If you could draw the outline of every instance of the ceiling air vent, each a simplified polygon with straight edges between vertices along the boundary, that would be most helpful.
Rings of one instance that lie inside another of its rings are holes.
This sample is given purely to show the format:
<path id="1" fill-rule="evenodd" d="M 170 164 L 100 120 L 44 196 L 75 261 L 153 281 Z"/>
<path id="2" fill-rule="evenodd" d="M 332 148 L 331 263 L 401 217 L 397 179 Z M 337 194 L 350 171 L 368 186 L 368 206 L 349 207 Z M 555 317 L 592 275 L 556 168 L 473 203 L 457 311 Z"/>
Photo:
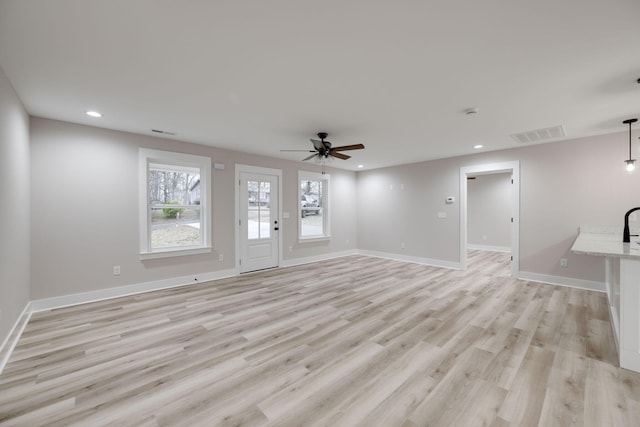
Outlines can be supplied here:
<path id="1" fill-rule="evenodd" d="M 565 134 L 562 125 L 541 129 L 534 130 L 510 135 L 514 140 L 519 143 L 532 143 L 543 142 L 561 138 L 565 137 Z"/>
<path id="2" fill-rule="evenodd" d="M 167 131 L 155 129 L 151 129 L 152 132 L 167 135 L 174 136 L 175 134 L 175 133 Z"/>

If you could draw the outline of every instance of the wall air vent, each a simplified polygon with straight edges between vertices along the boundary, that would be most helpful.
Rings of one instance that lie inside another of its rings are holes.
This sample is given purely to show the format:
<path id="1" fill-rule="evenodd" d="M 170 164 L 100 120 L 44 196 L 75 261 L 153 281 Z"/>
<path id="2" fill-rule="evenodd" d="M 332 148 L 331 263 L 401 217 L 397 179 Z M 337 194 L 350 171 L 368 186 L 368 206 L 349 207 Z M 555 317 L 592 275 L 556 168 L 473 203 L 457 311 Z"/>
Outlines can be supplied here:
<path id="1" fill-rule="evenodd" d="M 511 136 L 516 142 L 521 143 L 536 143 L 550 141 L 556 139 L 563 138 L 565 135 L 562 125 L 546 128 L 529 131 L 515 134 L 511 134 Z"/>

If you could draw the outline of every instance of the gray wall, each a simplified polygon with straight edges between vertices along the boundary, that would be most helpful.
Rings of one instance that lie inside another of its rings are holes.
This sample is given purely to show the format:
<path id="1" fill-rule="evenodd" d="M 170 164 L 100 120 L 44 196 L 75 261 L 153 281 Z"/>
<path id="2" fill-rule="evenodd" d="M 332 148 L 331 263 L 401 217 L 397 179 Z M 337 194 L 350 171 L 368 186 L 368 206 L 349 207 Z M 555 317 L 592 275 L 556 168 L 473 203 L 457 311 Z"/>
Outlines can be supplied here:
<path id="1" fill-rule="evenodd" d="M 356 249 L 357 245 L 356 222 L 356 178 L 354 172 L 327 169 L 331 175 L 332 239 L 328 241 L 299 244 L 297 239 L 298 169 L 319 171 L 315 164 L 286 161 L 153 137 L 126 133 L 38 118 L 31 118 L 32 202 L 32 239 L 31 298 L 36 299 L 70 294 L 189 275 L 206 273 L 234 268 L 235 244 L 234 220 L 235 163 L 283 169 L 283 212 L 290 212 L 290 218 L 282 221 L 284 260 L 319 256 L 324 254 Z M 213 228 L 212 232 L 213 254 L 140 261 L 138 243 L 138 147 L 158 149 L 208 156 L 215 162 L 225 164 L 225 170 L 212 169 Z M 121 266 L 121 276 L 113 276 L 111 268 L 116 265 Z M 219 253 L 224 254 L 224 262 L 217 261 Z"/>
<path id="2" fill-rule="evenodd" d="M 283 210 L 292 216 L 282 223 L 284 260 L 304 259 L 357 248 L 455 263 L 459 261 L 459 169 L 464 166 L 519 160 L 521 167 L 520 266 L 521 271 L 597 281 L 604 281 L 603 260 L 569 252 L 580 225 L 620 226 L 626 209 L 640 204 L 640 174 L 627 174 L 623 169 L 626 152 L 626 132 L 543 145 L 533 146 L 354 173 L 332 169 L 332 240 L 299 244 L 297 240 L 297 170 L 319 171 L 317 166 L 168 140 L 36 118 L 30 120 L 3 73 L 0 78 L 0 170 L 2 204 L 11 208 L 0 210 L 2 285 L 0 289 L 0 336 L 4 338 L 28 300 L 56 296 L 233 268 L 235 248 L 234 219 L 235 163 L 283 169 Z M 140 262 L 138 255 L 137 192 L 137 148 L 144 147 L 204 155 L 226 165 L 226 170 L 213 170 L 213 254 Z M 559 268 L 559 258 L 569 258 L 569 268 Z M 122 267 L 121 276 L 111 275 L 114 264 Z M 446 196 L 456 196 L 455 204 L 445 205 Z M 219 252 L 225 255 L 225 262 L 217 262 Z M 438 218 L 437 212 L 446 212 L 447 218 Z"/>
<path id="3" fill-rule="evenodd" d="M 467 180 L 467 217 L 468 225 L 467 244 L 475 246 L 482 246 L 507 249 L 511 247 L 511 224 L 510 220 L 512 212 L 511 195 L 511 173 L 496 173 L 492 174 L 475 175 L 475 179 Z"/>
<path id="4" fill-rule="evenodd" d="M 570 253 L 570 249 L 581 225 L 611 226 L 622 227 L 624 213 L 631 207 L 640 205 L 640 173 L 629 174 L 625 171 L 623 161 L 626 157 L 627 133 L 613 134 L 452 158 L 361 172 L 358 175 L 359 249 L 454 262 L 459 262 L 459 171 L 460 167 L 519 160 L 521 173 L 520 232 L 520 271 L 604 282 L 604 261 L 600 258 Z M 444 204 L 446 196 L 456 196 L 456 203 L 451 205 Z M 569 265 L 566 269 L 559 266 L 559 258 L 568 258 Z M 447 219 L 437 219 L 437 211 L 447 212 Z M 400 249 L 401 240 L 405 242 L 405 250 Z M 633 140 L 637 142 L 638 134 L 634 132 Z"/>
<path id="5" fill-rule="evenodd" d="M 0 221 L 0 346 L 5 339 L 29 300 L 30 266 L 29 246 L 30 242 L 30 206 L 29 201 L 30 185 L 29 162 L 29 118 L 1 67 L 0 69 Z"/>
<path id="6" fill-rule="evenodd" d="M 458 159 L 445 159 L 445 160 L 413 164 L 358 173 L 358 237 L 359 249 L 445 261 L 458 261 L 459 243 L 459 204 L 445 204 L 446 196 L 455 196 L 459 198 L 458 177 L 459 172 Z M 437 217 L 437 212 L 445 212 L 448 218 L 442 219 Z"/>

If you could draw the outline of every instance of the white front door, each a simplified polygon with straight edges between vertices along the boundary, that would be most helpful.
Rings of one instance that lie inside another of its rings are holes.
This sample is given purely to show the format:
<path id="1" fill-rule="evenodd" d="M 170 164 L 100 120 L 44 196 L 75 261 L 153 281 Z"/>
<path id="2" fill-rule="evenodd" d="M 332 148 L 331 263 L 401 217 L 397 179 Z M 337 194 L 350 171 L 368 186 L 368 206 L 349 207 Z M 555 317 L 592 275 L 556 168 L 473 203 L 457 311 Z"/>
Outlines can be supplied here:
<path id="1" fill-rule="evenodd" d="M 279 262 L 279 214 L 278 210 L 279 204 L 279 176 L 259 173 L 240 171 L 239 176 L 239 244 L 240 249 L 239 268 L 240 273 L 270 268 L 277 267 Z"/>

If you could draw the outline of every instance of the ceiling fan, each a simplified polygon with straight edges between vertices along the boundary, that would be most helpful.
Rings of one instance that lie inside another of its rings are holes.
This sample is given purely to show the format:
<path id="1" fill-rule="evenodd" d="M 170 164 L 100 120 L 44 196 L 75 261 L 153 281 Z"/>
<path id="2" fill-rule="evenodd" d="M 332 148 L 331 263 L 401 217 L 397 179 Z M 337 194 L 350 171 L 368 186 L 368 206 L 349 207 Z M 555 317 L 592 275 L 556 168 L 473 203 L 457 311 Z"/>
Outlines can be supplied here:
<path id="1" fill-rule="evenodd" d="M 296 151 L 309 152 L 313 154 L 301 160 L 304 161 L 309 160 L 315 157 L 320 161 L 329 160 L 329 156 L 345 160 L 349 159 L 351 156 L 342 153 L 339 151 L 345 151 L 363 149 L 366 147 L 362 144 L 358 144 L 336 147 L 332 147 L 332 143 L 325 140 L 329 134 L 325 132 L 319 132 L 317 135 L 320 140 L 310 139 L 315 150 L 280 150 L 284 152 L 287 151 L 291 152 Z"/>

